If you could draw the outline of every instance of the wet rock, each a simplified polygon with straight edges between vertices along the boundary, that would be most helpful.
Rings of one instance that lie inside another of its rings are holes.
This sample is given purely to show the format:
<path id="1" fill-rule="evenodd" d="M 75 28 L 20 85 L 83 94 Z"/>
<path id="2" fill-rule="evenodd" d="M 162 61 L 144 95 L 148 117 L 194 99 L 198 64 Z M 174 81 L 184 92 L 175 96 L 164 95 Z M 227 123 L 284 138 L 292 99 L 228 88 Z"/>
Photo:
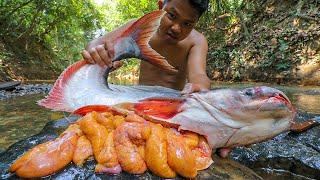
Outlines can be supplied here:
<path id="1" fill-rule="evenodd" d="M 320 95 L 320 90 L 308 90 L 304 92 L 305 94 L 310 95 Z"/>
<path id="2" fill-rule="evenodd" d="M 49 92 L 52 87 L 52 85 L 48 84 L 33 84 L 27 85 L 29 84 L 22 84 L 24 85 L 19 85 L 14 87 L 14 89 L 10 90 L 0 90 L 0 100 L 2 100 L 18 96 L 31 95 L 29 94 L 49 93 Z"/>
<path id="3" fill-rule="evenodd" d="M 19 81 L 11 81 L 7 82 L 4 82 L 0 83 L 0 90 L 5 90 L 9 91 L 7 90 L 12 90 L 17 86 L 21 84 L 21 82 Z"/>
<path id="4" fill-rule="evenodd" d="M 265 179 L 275 179 L 273 178 L 282 179 L 319 179 L 320 171 L 320 126 L 318 126 L 299 134 L 291 132 L 282 134 L 268 141 L 253 145 L 248 148 L 243 147 L 235 149 L 231 154 L 231 158 L 242 163 L 243 164 L 252 169 Z M 311 116 L 306 114 L 302 115 L 298 114 L 298 121 L 301 121 L 301 118 L 307 119 Z M 319 119 L 320 115 L 313 115 Z"/>
<path id="5" fill-rule="evenodd" d="M 75 116 L 70 118 L 53 121 L 47 124 L 40 133 L 36 135 L 16 143 L 10 147 L 4 152 L 0 154 L 0 179 L 20 179 L 16 175 L 8 172 L 9 167 L 17 157 L 21 156 L 24 152 L 38 144 L 51 140 L 57 137 L 63 131 L 64 131 L 69 124 L 77 119 Z M 123 172 L 118 175 L 112 175 L 98 174 L 94 173 L 95 161 L 92 159 L 86 162 L 83 167 L 78 167 L 72 163 L 59 172 L 55 174 L 46 177 L 43 179 L 105 179 L 109 178 L 114 179 L 163 179 L 154 175 L 149 171 L 141 175 L 134 175 Z M 232 160 L 228 159 L 222 159 L 214 155 L 214 164 L 207 169 L 199 172 L 196 179 L 249 179 L 262 179 L 250 169 Z M 177 179 L 182 179 L 184 178 L 178 177 Z"/>

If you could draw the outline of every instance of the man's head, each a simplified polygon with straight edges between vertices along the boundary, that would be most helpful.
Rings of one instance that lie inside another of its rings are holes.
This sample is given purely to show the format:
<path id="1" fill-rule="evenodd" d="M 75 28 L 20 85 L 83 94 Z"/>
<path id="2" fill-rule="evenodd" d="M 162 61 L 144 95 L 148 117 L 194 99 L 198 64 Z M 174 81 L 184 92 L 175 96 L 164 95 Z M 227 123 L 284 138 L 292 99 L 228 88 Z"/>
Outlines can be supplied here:
<path id="1" fill-rule="evenodd" d="M 167 12 L 162 19 L 161 22 L 158 33 L 161 38 L 170 44 L 175 44 L 184 39 L 188 36 L 195 26 L 203 12 L 207 9 L 208 5 L 208 0 L 158 0 L 159 8 L 164 10 Z"/>
<path id="2" fill-rule="evenodd" d="M 209 0 L 187 0 L 190 5 L 198 11 L 199 17 L 208 9 L 208 6 Z M 162 9 L 165 4 L 169 1 L 171 0 L 160 0 L 158 1 L 159 9 Z"/>

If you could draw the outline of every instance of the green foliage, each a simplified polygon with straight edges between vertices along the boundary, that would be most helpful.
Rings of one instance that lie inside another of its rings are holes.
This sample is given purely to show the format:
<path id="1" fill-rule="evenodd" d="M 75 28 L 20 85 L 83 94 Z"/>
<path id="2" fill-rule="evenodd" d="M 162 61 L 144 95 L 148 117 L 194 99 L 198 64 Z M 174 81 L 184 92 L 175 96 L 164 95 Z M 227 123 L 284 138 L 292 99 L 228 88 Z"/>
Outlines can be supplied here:
<path id="1" fill-rule="evenodd" d="M 157 0 L 152 3 L 147 0 L 127 1 L 129 0 L 108 0 L 100 1 L 102 4 L 96 4 L 97 1 L 92 0 L 14 0 L 0 0 L 0 36 L 5 38 L 0 41 L 10 47 L 5 49 L 11 49 L 14 54 L 22 61 L 27 64 L 36 61 L 43 61 L 40 63 L 47 64 L 59 72 L 74 62 L 81 58 L 80 52 L 84 49 L 87 43 L 93 39 L 125 23 L 131 19 L 140 17 L 144 14 L 157 9 Z M 127 70 L 139 64 L 136 60 L 129 63 L 125 63 L 123 70 Z"/>
<path id="2" fill-rule="evenodd" d="M 272 71 L 274 74 L 292 70 L 299 62 L 307 62 L 313 56 L 316 63 L 320 61 L 319 51 L 314 44 L 313 50 L 302 50 L 309 47 L 308 42 L 317 42 L 319 35 L 318 25 L 311 25 L 313 21 L 318 22 L 316 15 L 318 1 L 312 0 L 309 4 L 302 1 L 279 2 L 273 1 L 215 0 L 210 0 L 209 11 L 204 14 L 195 28 L 206 35 L 209 43 L 208 65 L 211 70 L 220 72 L 224 78 L 239 80 L 244 78 L 243 72 L 251 68 L 260 73 L 265 70 Z M 59 73 L 67 66 L 81 58 L 80 53 L 89 41 L 122 25 L 132 19 L 138 18 L 151 11 L 158 9 L 157 0 L 100 0 L 98 5 L 95 0 L 0 0 L 0 46 L 4 43 L 5 47 L 0 49 L 0 72 L 12 60 L 17 59 L 21 62 L 11 64 L 21 64 L 27 66 L 29 62 L 47 64 Z M 116 72 L 120 74 L 127 72 L 137 74 L 139 61 L 134 60 L 125 62 L 124 66 Z M 305 19 L 297 21 L 292 19 L 288 22 L 284 22 L 289 17 Z M 277 10 L 276 6 L 290 7 L 291 9 L 284 9 Z M 278 25 L 282 22 L 286 24 L 285 29 Z M 277 42 L 274 44 L 270 43 L 273 38 Z M 294 21 L 298 24 L 293 28 Z M 310 32 L 303 35 L 303 31 Z M 307 53 L 311 53 L 310 57 Z"/>
<path id="3" fill-rule="evenodd" d="M 104 14 L 104 18 L 102 22 L 104 28 L 108 31 L 112 31 L 113 29 L 118 27 L 124 24 L 130 20 L 138 18 L 144 15 L 145 14 L 155 10 L 158 9 L 156 0 L 149 2 L 151 1 L 145 0 L 137 0 L 133 1 L 123 0 L 105 0 L 102 4 L 97 7 L 101 13 L 102 12 Z"/>
<path id="4" fill-rule="evenodd" d="M 216 69 L 221 70 L 225 69 L 226 68 L 230 65 L 231 61 L 230 60 L 230 54 L 229 54 L 227 49 L 215 49 L 217 50 L 209 51 L 209 56 L 210 58 L 208 62 L 208 65 Z"/>
<path id="5" fill-rule="evenodd" d="M 276 65 L 276 69 L 279 71 L 283 71 L 287 70 L 291 67 L 291 63 L 289 58 L 290 52 L 288 50 L 289 46 L 287 42 L 285 40 L 281 40 L 280 38 L 279 43 L 280 44 L 279 47 L 278 51 L 280 62 L 279 61 Z"/>
<path id="6" fill-rule="evenodd" d="M 80 58 L 79 53 L 88 40 L 92 39 L 96 29 L 101 27 L 99 22 L 101 21 L 102 15 L 90 1 L 84 0 L 74 1 L 76 0 L 19 0 L 13 1 L 5 0 L 1 0 L 1 14 L 3 14 L 0 19 L 1 25 L 0 35 L 9 40 L 12 46 L 19 44 L 23 47 L 33 46 L 37 44 L 44 47 L 51 53 L 52 58 L 51 62 L 53 67 L 57 69 L 64 69 L 66 66 Z M 32 49 L 23 49 L 26 51 L 32 51 Z"/>
<path id="7" fill-rule="evenodd" d="M 206 18 L 201 20 L 198 29 L 204 33 L 208 39 L 209 43 L 208 66 L 209 77 L 210 76 L 220 80 L 240 80 L 244 78 L 250 78 L 256 80 L 262 80 L 271 81 L 279 77 L 288 78 L 296 76 L 296 72 L 300 70 L 298 65 L 314 62 L 319 62 L 319 21 L 314 18 L 319 8 L 314 1 L 306 3 L 305 1 L 289 1 L 281 2 L 268 0 L 266 1 L 215 1 L 211 0 L 211 6 L 210 11 L 206 14 Z"/>
<path id="8" fill-rule="evenodd" d="M 152 1 L 148 0 L 137 0 L 133 1 L 123 0 L 118 0 L 117 9 L 118 12 L 120 12 L 119 15 L 121 20 L 126 21 L 143 16 L 145 14 L 155 10 L 158 9 L 157 4 L 155 0 Z"/>

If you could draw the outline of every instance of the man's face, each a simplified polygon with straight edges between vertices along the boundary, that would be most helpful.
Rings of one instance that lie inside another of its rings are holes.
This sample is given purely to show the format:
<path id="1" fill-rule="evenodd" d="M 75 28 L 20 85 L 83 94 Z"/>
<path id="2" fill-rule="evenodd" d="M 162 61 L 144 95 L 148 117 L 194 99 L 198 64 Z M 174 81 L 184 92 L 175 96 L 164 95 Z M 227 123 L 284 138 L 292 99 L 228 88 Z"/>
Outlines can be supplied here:
<path id="1" fill-rule="evenodd" d="M 163 9 L 167 12 L 162 19 L 161 22 L 158 32 L 159 36 L 164 40 L 170 44 L 174 44 L 186 38 L 190 33 L 193 29 L 197 22 L 199 18 L 199 15 L 197 11 L 191 6 L 187 0 L 168 0 L 166 4 L 165 3 Z"/>

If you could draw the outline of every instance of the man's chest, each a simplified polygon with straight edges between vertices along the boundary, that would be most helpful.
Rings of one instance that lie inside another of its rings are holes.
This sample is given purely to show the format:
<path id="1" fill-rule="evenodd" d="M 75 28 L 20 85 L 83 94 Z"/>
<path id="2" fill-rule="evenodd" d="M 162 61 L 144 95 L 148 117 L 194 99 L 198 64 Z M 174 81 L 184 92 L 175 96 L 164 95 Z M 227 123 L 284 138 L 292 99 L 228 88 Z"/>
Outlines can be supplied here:
<path id="1" fill-rule="evenodd" d="M 185 68 L 187 63 L 188 56 L 188 52 L 184 49 L 182 48 L 173 47 L 169 48 L 160 48 L 157 50 L 156 51 L 167 59 L 167 60 L 171 65 L 180 70 Z"/>

